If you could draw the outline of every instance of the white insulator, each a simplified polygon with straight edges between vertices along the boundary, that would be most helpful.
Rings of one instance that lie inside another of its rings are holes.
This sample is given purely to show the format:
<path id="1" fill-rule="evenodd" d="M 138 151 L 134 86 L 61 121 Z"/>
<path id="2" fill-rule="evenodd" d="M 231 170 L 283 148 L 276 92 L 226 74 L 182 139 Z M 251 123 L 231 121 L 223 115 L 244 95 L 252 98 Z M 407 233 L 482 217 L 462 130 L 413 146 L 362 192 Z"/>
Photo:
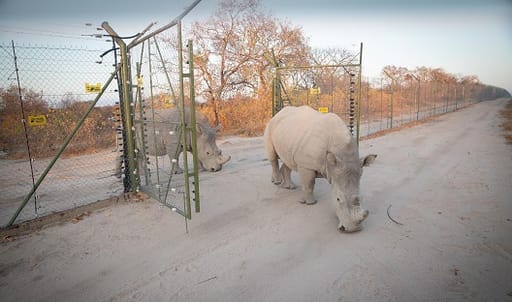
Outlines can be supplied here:
<path id="1" fill-rule="evenodd" d="M 173 158 L 171 161 L 173 163 L 177 163 L 177 160 Z"/>
<path id="2" fill-rule="evenodd" d="M 174 131 L 169 131 L 170 136 L 171 135 L 174 135 Z"/>
<path id="3" fill-rule="evenodd" d="M 173 192 L 176 192 L 176 188 L 171 188 L 172 193 Z"/>

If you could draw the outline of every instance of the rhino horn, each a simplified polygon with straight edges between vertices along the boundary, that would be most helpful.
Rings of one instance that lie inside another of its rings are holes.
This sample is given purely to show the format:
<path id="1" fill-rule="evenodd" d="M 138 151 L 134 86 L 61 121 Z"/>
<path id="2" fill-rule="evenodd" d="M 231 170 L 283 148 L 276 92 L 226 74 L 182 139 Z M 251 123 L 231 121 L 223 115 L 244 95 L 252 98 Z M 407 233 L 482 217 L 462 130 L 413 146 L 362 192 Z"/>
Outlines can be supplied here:
<path id="1" fill-rule="evenodd" d="M 367 218 L 369 214 L 369 211 L 367 210 L 359 209 L 359 211 L 357 219 L 357 223 L 359 224 Z"/>
<path id="2" fill-rule="evenodd" d="M 219 164 L 222 165 L 223 165 L 228 162 L 231 158 L 231 156 L 227 156 L 221 155 L 219 159 Z"/>

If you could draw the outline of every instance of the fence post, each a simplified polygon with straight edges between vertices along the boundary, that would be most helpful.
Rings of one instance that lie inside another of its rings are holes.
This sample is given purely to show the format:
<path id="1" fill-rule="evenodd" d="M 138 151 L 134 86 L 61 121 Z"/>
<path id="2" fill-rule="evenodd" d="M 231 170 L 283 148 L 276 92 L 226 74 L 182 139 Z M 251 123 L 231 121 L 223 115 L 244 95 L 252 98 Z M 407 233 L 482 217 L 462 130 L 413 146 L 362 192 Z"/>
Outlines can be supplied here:
<path id="1" fill-rule="evenodd" d="M 411 73 L 408 74 L 415 79 L 418 83 L 418 87 L 417 92 L 415 97 L 416 113 L 416 118 L 417 122 L 419 120 L 420 102 L 421 81 L 420 80 L 417 76 Z"/>
<path id="2" fill-rule="evenodd" d="M 358 100 L 357 107 L 356 128 L 357 126 L 356 133 L 356 139 L 358 146 L 359 144 L 360 132 L 360 128 L 361 108 L 361 94 L 362 86 L 361 88 L 362 82 L 362 58 L 363 48 L 363 44 L 361 41 L 360 46 L 359 61 L 358 84 Z"/>
<path id="3" fill-rule="evenodd" d="M 390 90 L 390 95 L 388 107 L 389 113 L 390 124 L 390 128 L 393 128 L 393 85 L 395 81 L 395 80 L 389 73 L 384 70 L 383 72 L 391 79 Z"/>
<path id="4" fill-rule="evenodd" d="M 124 151 L 128 167 L 126 171 L 129 182 L 128 187 L 125 187 L 125 191 L 130 191 L 134 192 L 138 191 L 138 177 L 135 138 L 135 130 L 133 121 L 134 117 L 134 108 L 132 100 L 132 87 L 130 70 L 128 49 L 126 44 L 110 26 L 107 22 L 103 22 L 102 27 L 111 35 L 120 48 L 121 60 L 120 66 L 121 70 L 120 75 L 122 76 L 120 81 L 121 85 L 120 89 L 122 93 L 121 106 L 123 110 L 121 110 L 123 127 L 125 132 L 125 144 Z"/>

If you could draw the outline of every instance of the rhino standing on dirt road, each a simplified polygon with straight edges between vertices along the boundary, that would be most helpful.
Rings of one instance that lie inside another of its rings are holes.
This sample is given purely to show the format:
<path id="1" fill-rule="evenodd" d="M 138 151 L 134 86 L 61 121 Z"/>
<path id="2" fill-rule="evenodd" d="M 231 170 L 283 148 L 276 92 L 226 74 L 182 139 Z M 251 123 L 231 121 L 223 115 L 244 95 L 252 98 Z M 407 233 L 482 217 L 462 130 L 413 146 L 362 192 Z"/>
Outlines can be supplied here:
<path id="1" fill-rule="evenodd" d="M 332 113 L 322 114 L 307 106 L 299 107 L 286 107 L 279 112 L 270 120 L 265 129 L 264 138 L 265 145 L 272 168 L 272 182 L 277 185 L 282 184 L 283 188 L 291 189 L 295 188 L 290 176 L 292 170 L 299 172 L 304 195 L 299 202 L 309 204 L 316 203 L 313 193 L 315 178 L 326 178 L 331 185 L 331 193 L 339 222 L 338 229 L 343 232 L 353 232 L 361 230 L 363 221 L 368 215 L 368 211 L 362 209 L 360 203 L 359 186 L 363 166 L 367 166 L 374 161 L 377 155 L 368 155 L 363 160 L 359 158 L 358 147 L 344 122 L 336 115 Z M 279 170 L 278 158 L 282 160 L 282 164 Z"/>
<path id="2" fill-rule="evenodd" d="M 168 154 L 171 160 L 184 151 L 192 151 L 190 136 L 186 138 L 187 143 L 185 147 L 181 146 L 181 141 L 178 143 L 178 134 L 180 119 L 181 119 L 180 112 L 176 107 L 171 109 L 155 110 L 154 125 L 154 130 L 152 122 L 148 122 L 147 129 L 147 147 L 146 151 L 149 155 L 158 156 L 162 156 Z M 201 168 L 207 171 L 214 172 L 221 170 L 224 165 L 232 158 L 222 154 L 222 150 L 216 145 L 216 132 L 220 129 L 211 127 L 203 114 L 196 112 L 196 122 L 198 158 Z M 187 109 L 185 114 L 186 122 L 190 124 L 190 111 Z M 179 166 L 178 168 L 177 172 L 180 172 Z"/>

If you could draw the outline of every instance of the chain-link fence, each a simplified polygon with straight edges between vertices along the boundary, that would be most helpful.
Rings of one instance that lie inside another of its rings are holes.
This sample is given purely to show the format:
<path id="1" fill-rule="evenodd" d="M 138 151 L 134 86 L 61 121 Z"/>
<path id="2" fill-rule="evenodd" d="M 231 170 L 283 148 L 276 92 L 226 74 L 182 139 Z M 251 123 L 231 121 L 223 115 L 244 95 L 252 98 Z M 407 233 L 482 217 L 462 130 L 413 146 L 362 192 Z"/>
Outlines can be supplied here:
<path id="1" fill-rule="evenodd" d="M 498 88 L 477 83 L 469 83 L 455 82 L 451 83 L 433 80 L 427 81 L 422 81 L 413 75 L 409 80 L 398 83 L 390 78 L 377 78 L 373 79 L 365 78 L 361 88 L 361 104 L 360 108 L 361 124 L 361 136 L 369 135 L 384 130 L 401 126 L 408 123 L 425 119 L 429 117 L 457 110 L 480 101 L 506 96 L 506 91 Z"/>
<path id="2" fill-rule="evenodd" d="M 323 113 L 331 112 L 336 113 L 346 122 L 352 134 L 356 135 L 358 125 L 356 120 L 357 102 L 359 98 L 359 87 L 360 65 L 356 64 L 351 64 L 341 65 L 323 65 L 298 67 L 280 67 L 276 69 L 276 84 L 274 88 L 274 114 L 284 106 L 296 106 L 307 105 Z"/>
<path id="3" fill-rule="evenodd" d="M 70 47 L 63 47 L 32 45 L 22 45 L 13 43 L 0 43 L 0 225 L 5 225 L 10 219 L 86 112 L 106 81 L 114 71 L 114 55 L 101 56 L 105 50 Z M 119 155 L 116 151 L 116 122 L 113 114 L 118 98 L 117 86 L 115 80 L 103 94 L 61 156 L 48 173 L 27 205 L 20 214 L 17 221 L 21 221 L 105 199 L 123 193 L 122 184 L 114 174 L 115 163 Z"/>
<path id="4" fill-rule="evenodd" d="M 476 80 L 458 80 L 454 78 L 442 79 L 420 78 L 411 72 L 400 78 L 392 75 L 381 78 L 370 78 L 364 77 L 359 80 L 359 65 L 355 64 L 344 65 L 295 67 L 280 67 L 276 69 L 274 93 L 274 107 L 276 112 L 283 106 L 296 106 L 307 105 L 322 112 L 332 112 L 338 114 L 346 123 L 353 134 L 362 137 L 384 130 L 394 128 L 416 121 L 423 120 L 429 117 L 457 110 L 480 101 L 510 96 L 506 90 L 496 87 L 485 85 Z"/>

